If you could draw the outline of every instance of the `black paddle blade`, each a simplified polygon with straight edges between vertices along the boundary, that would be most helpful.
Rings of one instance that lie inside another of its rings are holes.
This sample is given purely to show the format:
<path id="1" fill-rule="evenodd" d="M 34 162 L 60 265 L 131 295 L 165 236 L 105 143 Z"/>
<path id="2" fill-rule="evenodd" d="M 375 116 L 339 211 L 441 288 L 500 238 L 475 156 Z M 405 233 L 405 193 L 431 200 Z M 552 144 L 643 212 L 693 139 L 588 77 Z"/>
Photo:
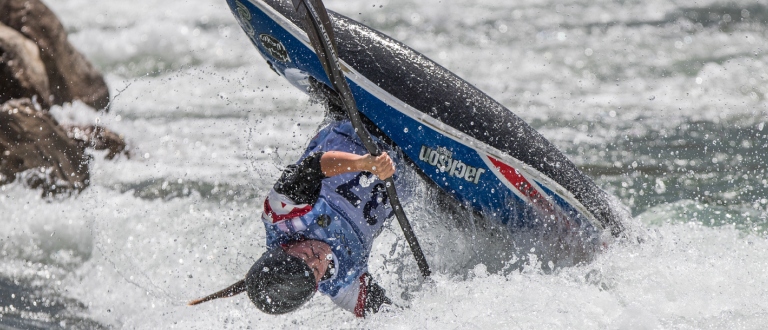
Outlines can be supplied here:
<path id="1" fill-rule="evenodd" d="M 336 82 L 336 78 L 334 72 L 336 67 L 340 67 L 339 63 L 333 63 L 338 58 L 333 29 L 326 9 L 321 1 L 311 0 L 293 0 L 293 4 L 296 10 L 303 19 L 304 24 L 304 28 L 310 40 L 311 45 L 316 52 L 326 73 L 337 92 L 340 92 Z"/>
<path id="2" fill-rule="evenodd" d="M 246 284 L 245 280 L 241 280 L 222 290 L 202 298 L 190 301 L 188 304 L 190 306 L 197 305 L 201 303 L 216 299 L 222 298 L 231 297 L 240 293 L 246 290 Z"/>
<path id="3" fill-rule="evenodd" d="M 304 21 L 305 30 L 316 53 L 335 91 L 340 95 L 348 116 L 364 145 L 370 154 L 377 156 L 382 154 L 362 123 L 354 97 L 341 68 L 331 22 L 323 3 L 319 0 L 293 0 L 294 5 Z"/>

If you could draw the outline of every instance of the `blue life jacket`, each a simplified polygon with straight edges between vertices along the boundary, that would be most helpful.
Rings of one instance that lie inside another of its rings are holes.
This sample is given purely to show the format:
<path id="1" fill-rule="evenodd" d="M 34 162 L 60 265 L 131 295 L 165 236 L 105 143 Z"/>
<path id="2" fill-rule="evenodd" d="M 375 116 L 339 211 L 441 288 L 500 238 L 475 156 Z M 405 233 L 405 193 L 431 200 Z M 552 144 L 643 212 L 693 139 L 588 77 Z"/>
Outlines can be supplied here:
<path id="1" fill-rule="evenodd" d="M 387 196 L 385 182 L 368 172 L 351 172 L 323 179 L 319 199 L 312 205 L 298 204 L 272 190 L 265 203 L 271 213 L 261 216 L 265 223 L 268 249 L 292 241 L 306 239 L 320 240 L 332 248 L 335 267 L 335 273 L 331 278 L 319 283 L 318 290 L 335 298 L 340 291 L 351 285 L 360 283 L 362 275 L 367 272 L 368 260 L 374 239 L 378 236 L 387 220 L 394 215 Z M 315 152 L 339 151 L 363 155 L 368 154 L 349 121 L 340 121 L 332 123 L 317 134 L 311 141 L 307 149 L 297 163 Z M 380 147 L 394 160 L 398 173 L 403 167 L 395 153 L 386 145 L 379 143 Z M 397 188 L 403 187 L 396 174 L 395 179 Z"/>

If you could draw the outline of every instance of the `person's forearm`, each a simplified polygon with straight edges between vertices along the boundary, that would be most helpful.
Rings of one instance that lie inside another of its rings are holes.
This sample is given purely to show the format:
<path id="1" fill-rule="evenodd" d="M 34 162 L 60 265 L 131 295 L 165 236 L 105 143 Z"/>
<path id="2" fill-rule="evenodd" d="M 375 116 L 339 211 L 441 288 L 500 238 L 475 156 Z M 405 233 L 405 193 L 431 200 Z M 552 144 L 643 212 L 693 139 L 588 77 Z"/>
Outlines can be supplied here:
<path id="1" fill-rule="evenodd" d="M 356 172 L 365 170 L 361 164 L 364 156 L 355 154 L 337 151 L 330 151 L 325 153 L 320 160 L 321 169 L 324 174 L 328 177 L 350 172 Z"/>
<path id="2" fill-rule="evenodd" d="M 376 157 L 369 154 L 363 155 L 359 155 L 345 152 L 335 151 L 329 151 L 324 154 L 320 160 L 321 171 L 328 177 L 350 172 L 368 171 L 376 175 L 382 179 L 386 179 L 393 175 L 395 171 L 394 164 L 386 152 L 381 155 Z"/>

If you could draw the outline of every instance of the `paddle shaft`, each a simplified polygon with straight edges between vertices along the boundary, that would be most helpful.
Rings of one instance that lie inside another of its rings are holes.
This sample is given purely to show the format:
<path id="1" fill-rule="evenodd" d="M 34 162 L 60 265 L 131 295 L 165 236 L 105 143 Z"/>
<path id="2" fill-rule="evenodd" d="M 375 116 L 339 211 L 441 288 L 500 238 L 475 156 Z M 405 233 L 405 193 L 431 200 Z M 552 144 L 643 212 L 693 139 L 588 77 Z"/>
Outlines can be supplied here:
<path id="1" fill-rule="evenodd" d="M 335 45 L 333 32 L 327 12 L 321 0 L 293 0 L 294 8 L 305 18 L 306 29 L 313 47 L 321 61 L 325 71 L 336 91 L 340 94 L 350 120 L 357 134 L 370 154 L 374 156 L 379 156 L 381 152 L 369 132 L 365 129 L 354 98 L 341 68 Z M 386 180 L 386 188 L 390 203 L 395 213 L 397 219 L 421 272 L 424 277 L 429 277 L 431 271 L 421 248 L 399 200 L 392 176 Z"/>

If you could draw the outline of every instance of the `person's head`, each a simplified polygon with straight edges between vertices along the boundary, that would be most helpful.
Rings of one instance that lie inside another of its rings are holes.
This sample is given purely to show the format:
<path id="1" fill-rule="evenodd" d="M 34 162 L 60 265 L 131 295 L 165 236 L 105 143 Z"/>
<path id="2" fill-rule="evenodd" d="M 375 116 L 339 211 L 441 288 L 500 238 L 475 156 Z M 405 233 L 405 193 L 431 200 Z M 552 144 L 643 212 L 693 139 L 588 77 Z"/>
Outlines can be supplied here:
<path id="1" fill-rule="evenodd" d="M 274 248 L 264 253 L 252 266 L 246 277 L 246 284 L 248 296 L 257 308 L 268 314 L 281 314 L 293 311 L 311 299 L 320 281 L 327 277 L 332 258 L 330 246 L 322 242 L 313 240 L 305 240 L 291 243 L 282 248 Z"/>

